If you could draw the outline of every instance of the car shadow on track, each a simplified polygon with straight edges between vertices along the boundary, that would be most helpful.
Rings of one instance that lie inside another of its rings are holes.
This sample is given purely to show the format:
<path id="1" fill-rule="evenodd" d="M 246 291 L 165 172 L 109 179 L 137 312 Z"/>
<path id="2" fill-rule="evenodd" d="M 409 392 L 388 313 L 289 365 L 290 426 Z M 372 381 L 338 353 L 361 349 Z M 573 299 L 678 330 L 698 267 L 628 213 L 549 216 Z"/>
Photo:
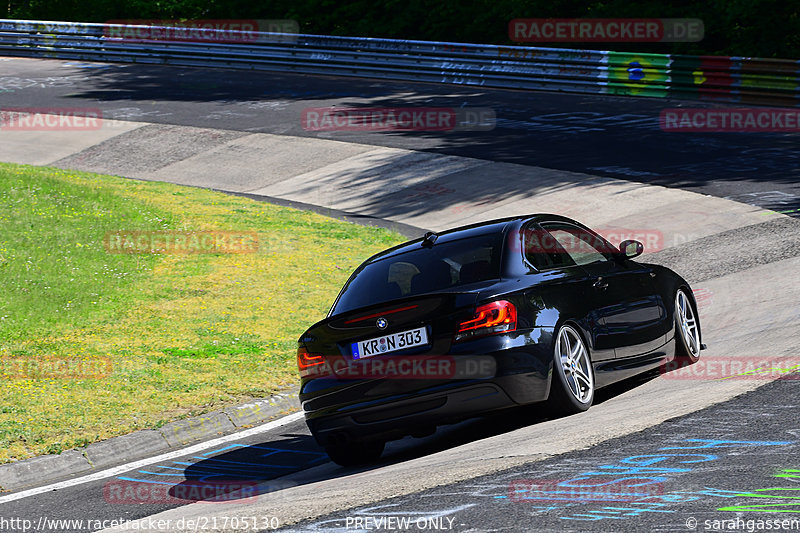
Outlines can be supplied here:
<path id="1" fill-rule="evenodd" d="M 259 445 L 232 444 L 224 449 L 208 452 L 208 457 L 186 467 L 183 473 L 186 480 L 170 489 L 170 495 L 183 498 L 194 495 L 190 500 L 204 499 L 195 496 L 208 496 L 208 489 L 215 493 L 214 501 L 244 501 L 249 498 L 298 485 L 342 477 L 414 459 L 553 419 L 540 403 L 528 406 L 515 408 L 441 427 L 432 435 L 421 438 L 408 437 L 388 443 L 382 458 L 373 464 L 357 467 L 339 467 L 330 462 L 324 452 L 309 434 L 284 434 L 278 439 Z M 594 404 L 596 405 L 643 385 L 659 375 L 658 370 L 628 379 L 596 391 Z M 292 474 L 307 470 L 300 482 L 293 480 Z M 321 465 L 325 466 L 314 470 L 308 470 Z"/>

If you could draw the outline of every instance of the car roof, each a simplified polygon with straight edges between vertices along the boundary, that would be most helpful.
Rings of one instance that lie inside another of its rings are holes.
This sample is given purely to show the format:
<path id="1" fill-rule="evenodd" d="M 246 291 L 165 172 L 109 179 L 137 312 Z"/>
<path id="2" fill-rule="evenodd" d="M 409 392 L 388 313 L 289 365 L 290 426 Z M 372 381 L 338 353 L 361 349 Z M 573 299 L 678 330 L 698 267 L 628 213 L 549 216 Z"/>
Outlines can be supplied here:
<path id="1" fill-rule="evenodd" d="M 518 223 L 526 222 L 563 221 L 581 225 L 581 224 L 569 218 L 559 215 L 543 213 L 520 215 L 475 223 L 433 233 L 437 238 L 435 243 L 441 243 L 492 234 L 503 233 Z M 374 255 L 364 262 L 369 263 L 404 253 L 417 248 L 425 237 L 421 237 L 416 239 L 403 243 Z"/>

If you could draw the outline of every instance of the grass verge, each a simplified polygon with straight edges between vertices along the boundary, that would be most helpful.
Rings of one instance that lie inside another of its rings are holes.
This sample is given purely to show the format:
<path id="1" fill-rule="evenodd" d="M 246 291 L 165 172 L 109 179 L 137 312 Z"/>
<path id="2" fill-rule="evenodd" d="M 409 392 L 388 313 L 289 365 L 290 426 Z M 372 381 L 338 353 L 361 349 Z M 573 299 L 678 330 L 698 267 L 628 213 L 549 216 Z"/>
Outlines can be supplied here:
<path id="1" fill-rule="evenodd" d="M 352 270 L 369 255 L 405 240 L 401 235 L 386 230 L 359 226 L 311 213 L 193 188 L 49 168 L 0 163 L 0 419 L 0 463 L 63 450 L 205 412 L 272 393 L 296 381 L 296 339 L 308 325 L 324 317 L 337 292 Z M 108 231 L 256 231 L 259 249 L 253 253 L 151 254 L 109 254 L 103 240 Z"/>

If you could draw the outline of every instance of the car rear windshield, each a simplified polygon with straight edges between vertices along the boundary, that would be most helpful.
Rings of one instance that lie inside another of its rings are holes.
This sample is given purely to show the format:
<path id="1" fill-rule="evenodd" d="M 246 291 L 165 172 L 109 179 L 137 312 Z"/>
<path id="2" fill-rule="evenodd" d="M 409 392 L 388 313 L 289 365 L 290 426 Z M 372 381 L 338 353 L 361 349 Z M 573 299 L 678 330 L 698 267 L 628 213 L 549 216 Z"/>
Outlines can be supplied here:
<path id="1" fill-rule="evenodd" d="M 331 314 L 336 314 L 390 300 L 467 285 L 478 282 L 500 278 L 500 258 L 503 240 L 501 234 L 490 234 L 434 244 L 428 248 L 418 244 L 409 251 L 374 261 L 363 266 L 345 286 Z"/>

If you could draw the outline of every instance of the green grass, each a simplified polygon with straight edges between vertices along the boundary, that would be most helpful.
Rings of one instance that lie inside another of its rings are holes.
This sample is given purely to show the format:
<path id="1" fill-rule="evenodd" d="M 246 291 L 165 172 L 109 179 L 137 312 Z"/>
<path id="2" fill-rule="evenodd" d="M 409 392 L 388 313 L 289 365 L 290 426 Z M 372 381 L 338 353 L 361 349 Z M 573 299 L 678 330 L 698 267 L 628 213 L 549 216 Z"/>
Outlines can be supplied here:
<path id="1" fill-rule="evenodd" d="M 0 372 L 0 439 L 0 463 L 60 451 L 142 428 L 158 427 L 169 421 L 267 395 L 296 381 L 296 339 L 308 325 L 322 318 L 349 273 L 369 255 L 404 240 L 400 235 L 385 230 L 363 227 L 305 212 L 198 189 L 48 168 L 0 164 Z M 102 244 L 106 232 L 123 230 L 218 230 L 258 232 L 259 251 L 246 254 L 110 254 Z M 83 377 L 46 364 L 66 359 L 73 369 L 110 369 L 110 373 Z"/>

